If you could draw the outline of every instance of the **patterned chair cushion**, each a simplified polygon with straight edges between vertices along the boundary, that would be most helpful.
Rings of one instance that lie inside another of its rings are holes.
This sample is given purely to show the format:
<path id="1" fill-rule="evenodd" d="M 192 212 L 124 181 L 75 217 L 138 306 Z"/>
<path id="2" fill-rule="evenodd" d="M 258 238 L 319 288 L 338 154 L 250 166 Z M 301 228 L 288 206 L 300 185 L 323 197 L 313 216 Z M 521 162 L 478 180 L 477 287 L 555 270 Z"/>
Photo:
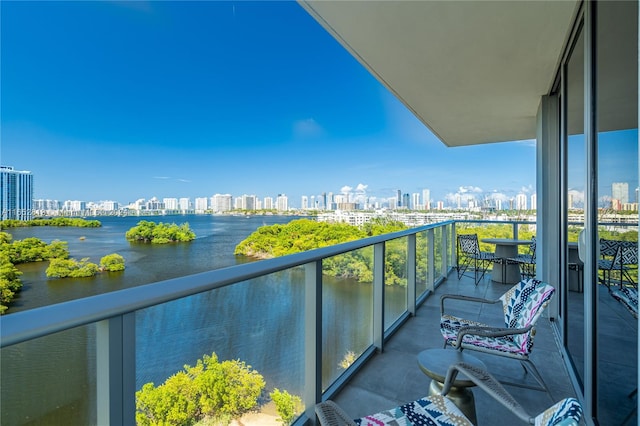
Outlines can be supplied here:
<path id="1" fill-rule="evenodd" d="M 363 426 L 382 426 L 387 425 L 394 426 L 411 425 L 456 426 L 474 426 L 456 406 L 447 398 L 440 395 L 432 395 L 395 408 L 370 415 L 355 420 L 355 424 Z"/>
<path id="2" fill-rule="evenodd" d="M 636 289 L 627 287 L 621 287 L 615 289 L 611 291 L 611 296 L 618 301 L 623 304 L 636 320 L 638 317 L 638 294 Z"/>
<path id="3" fill-rule="evenodd" d="M 501 296 L 500 300 L 503 304 L 505 327 L 510 328 L 524 328 L 535 323 L 555 292 L 553 287 L 541 281 L 534 279 L 520 281 Z M 488 337 L 473 335 L 466 335 L 463 342 L 464 346 L 470 345 L 488 352 L 494 351 L 513 354 L 525 357 L 529 355 L 533 346 L 533 333 L 529 332 L 522 334 L 518 334 L 502 337 Z M 443 314 L 441 318 L 441 332 L 447 343 L 457 347 L 457 335 L 460 328 L 464 326 L 472 326 L 489 327 L 488 325 L 481 323 L 459 318 L 448 314 Z"/>
<path id="4" fill-rule="evenodd" d="M 470 345 L 483 348 L 487 351 L 492 351 L 505 352 L 514 354 L 525 355 L 520 347 L 511 336 L 499 337 L 488 337 L 473 335 L 465 335 L 463 343 L 466 345 Z M 464 326 L 473 326 L 488 327 L 488 325 L 482 323 L 461 319 L 450 315 L 444 314 L 441 318 L 441 332 L 447 343 L 457 348 L 457 335 L 460 328 Z"/>
<path id="5" fill-rule="evenodd" d="M 523 328 L 536 323 L 543 310 L 549 302 L 555 291 L 553 287 L 537 279 L 531 278 L 532 279 L 520 281 L 500 297 L 503 304 L 505 327 L 512 328 Z M 533 344 L 531 333 L 514 335 L 513 340 L 520 348 L 521 353 L 529 353 Z"/>
<path id="6" fill-rule="evenodd" d="M 582 408 L 579 402 L 574 398 L 565 398 L 535 417 L 535 426 L 561 426 L 578 425 L 582 416 Z"/>

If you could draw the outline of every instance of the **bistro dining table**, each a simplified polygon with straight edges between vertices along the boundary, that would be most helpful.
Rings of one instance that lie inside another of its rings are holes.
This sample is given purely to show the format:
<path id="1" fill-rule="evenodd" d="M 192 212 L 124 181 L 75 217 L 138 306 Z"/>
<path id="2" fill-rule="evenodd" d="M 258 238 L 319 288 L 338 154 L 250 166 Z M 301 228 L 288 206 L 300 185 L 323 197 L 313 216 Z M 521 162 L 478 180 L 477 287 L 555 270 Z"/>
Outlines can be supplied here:
<path id="1" fill-rule="evenodd" d="M 518 253 L 518 245 L 530 245 L 532 240 L 525 240 L 502 238 L 486 238 L 481 240 L 482 242 L 496 245 L 494 255 L 503 264 L 497 268 L 494 266 L 491 276 L 492 281 L 507 284 L 514 284 L 520 281 L 521 277 L 519 264 L 507 262 L 507 259 L 516 257 Z"/>

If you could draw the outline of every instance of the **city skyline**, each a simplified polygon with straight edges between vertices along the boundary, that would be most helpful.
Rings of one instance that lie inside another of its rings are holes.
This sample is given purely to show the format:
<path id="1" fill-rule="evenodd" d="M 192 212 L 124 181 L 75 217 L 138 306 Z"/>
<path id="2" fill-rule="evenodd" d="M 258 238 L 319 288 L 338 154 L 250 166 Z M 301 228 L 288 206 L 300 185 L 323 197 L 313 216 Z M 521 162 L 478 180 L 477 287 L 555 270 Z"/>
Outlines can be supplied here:
<path id="1" fill-rule="evenodd" d="M 524 192 L 529 198 L 535 191 L 535 141 L 505 142 L 460 148 L 448 148 L 295 2 L 6 2 L 2 4 L 3 59 L 2 63 L 1 164 L 34 172 L 34 199 L 116 200 L 124 205 L 144 196 L 197 198 L 216 194 L 254 194 L 260 198 L 285 193 L 295 207 L 303 196 L 364 190 L 370 198 L 389 199 L 399 188 L 403 194 L 421 193 L 429 187 L 433 202 L 454 203 L 457 197 L 477 197 L 509 200 Z M 613 176 L 600 176 L 606 189 L 615 181 L 635 181 L 629 177 L 637 174 L 637 131 L 634 147 L 632 134 L 616 139 L 617 147 L 636 154 L 621 157 Z"/>

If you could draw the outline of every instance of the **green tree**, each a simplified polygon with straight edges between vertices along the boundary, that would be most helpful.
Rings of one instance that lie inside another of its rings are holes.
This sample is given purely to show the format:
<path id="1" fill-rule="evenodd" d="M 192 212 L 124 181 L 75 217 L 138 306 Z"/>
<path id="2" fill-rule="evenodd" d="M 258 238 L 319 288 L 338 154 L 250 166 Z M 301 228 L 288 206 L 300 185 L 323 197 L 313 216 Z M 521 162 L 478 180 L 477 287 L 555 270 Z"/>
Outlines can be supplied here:
<path id="1" fill-rule="evenodd" d="M 211 356 L 205 355 L 192 367 L 186 364 L 183 370 L 170 377 L 156 388 L 153 383 L 147 383 L 136 394 L 136 422 L 140 425 L 191 425 L 206 417 L 227 419 L 231 416 L 238 416 L 254 408 L 265 385 L 263 377 L 249 366 L 239 360 L 219 362 L 214 352 Z"/>
<path id="2" fill-rule="evenodd" d="M 0 314 L 4 313 L 8 308 L 9 303 L 13 300 L 15 293 L 21 289 L 22 284 L 19 278 L 22 274 L 9 259 L 9 255 L 5 252 L 0 252 Z"/>
<path id="3" fill-rule="evenodd" d="M 100 263 L 100 269 L 103 270 L 112 272 L 119 271 L 123 271 L 125 268 L 125 259 L 120 255 L 116 253 L 112 253 L 101 258 Z"/>
<path id="4" fill-rule="evenodd" d="M 128 230 L 125 235 L 126 239 L 130 241 L 160 244 L 175 242 L 185 242 L 195 239 L 195 233 L 189 227 L 188 223 L 184 223 L 180 225 L 174 224 L 166 224 L 161 222 L 157 224 L 154 222 L 144 220 Z"/>
<path id="5" fill-rule="evenodd" d="M 69 277 L 78 278 L 95 276 L 99 272 L 99 268 L 97 264 L 89 262 L 88 258 L 84 258 L 79 261 L 73 258 L 69 259 L 54 258 L 50 260 L 50 264 L 46 270 L 47 277 L 56 278 L 62 278 Z"/>
<path id="6" fill-rule="evenodd" d="M 280 391 L 277 387 L 269 394 L 276 406 L 276 410 L 280 416 L 279 420 L 285 425 L 290 425 L 295 418 L 296 414 L 301 410 L 302 405 L 302 401 L 300 397 L 289 394 L 286 390 Z"/>
<path id="7" fill-rule="evenodd" d="M 360 227 L 341 223 L 333 224 L 306 219 L 294 220 L 285 225 L 262 226 L 236 246 L 235 254 L 261 258 L 277 257 L 360 239 L 406 229 L 405 225 L 399 222 L 380 217 Z M 332 276 L 355 279 L 361 282 L 371 282 L 373 278 L 372 263 L 374 250 L 370 247 L 362 249 L 346 253 L 323 260 L 323 273 Z M 399 239 L 387 243 L 386 248 L 385 273 L 385 282 L 390 285 L 406 285 L 406 239 Z"/>

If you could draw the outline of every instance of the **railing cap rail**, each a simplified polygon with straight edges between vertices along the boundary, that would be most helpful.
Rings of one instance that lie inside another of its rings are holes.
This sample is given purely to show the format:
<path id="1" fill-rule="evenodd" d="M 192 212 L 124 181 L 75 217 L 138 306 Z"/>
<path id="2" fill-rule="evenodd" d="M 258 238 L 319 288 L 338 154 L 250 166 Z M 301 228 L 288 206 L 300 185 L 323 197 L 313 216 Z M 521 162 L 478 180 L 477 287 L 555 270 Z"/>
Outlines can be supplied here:
<path id="1" fill-rule="evenodd" d="M 446 221 L 330 246 L 291 255 L 223 268 L 187 276 L 157 282 L 42 307 L 6 315 L 0 317 L 0 347 L 5 347 L 43 336 L 100 321 L 200 293 L 313 262 L 388 241 L 451 224 L 455 221 Z"/>

